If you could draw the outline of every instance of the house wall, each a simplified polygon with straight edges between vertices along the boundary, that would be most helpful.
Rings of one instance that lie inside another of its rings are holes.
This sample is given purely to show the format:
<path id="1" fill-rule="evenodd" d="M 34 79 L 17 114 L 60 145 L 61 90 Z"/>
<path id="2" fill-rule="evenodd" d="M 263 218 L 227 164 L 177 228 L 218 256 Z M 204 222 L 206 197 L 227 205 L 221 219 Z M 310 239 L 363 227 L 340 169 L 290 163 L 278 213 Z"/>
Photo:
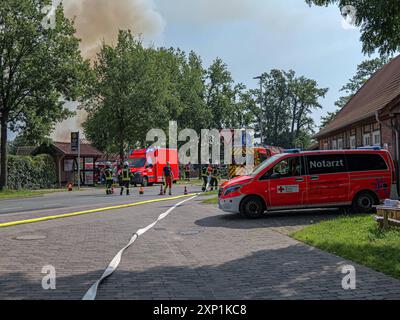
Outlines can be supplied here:
<path id="1" fill-rule="evenodd" d="M 391 120 L 389 119 L 382 120 L 379 124 L 374 117 L 362 122 L 348 126 L 339 131 L 333 133 L 322 138 L 318 138 L 319 146 L 321 150 L 328 149 L 326 150 L 339 149 L 339 142 L 341 138 L 343 142 L 343 149 L 348 149 L 375 145 L 386 148 L 388 149 L 394 159 L 395 159 L 396 148 L 395 143 L 395 135 L 393 131 L 383 124 L 391 125 Z M 375 142 L 374 135 L 379 134 L 379 143 Z M 355 137 L 355 145 L 351 146 L 351 141 L 352 137 Z M 365 142 L 369 139 L 369 143 Z"/>

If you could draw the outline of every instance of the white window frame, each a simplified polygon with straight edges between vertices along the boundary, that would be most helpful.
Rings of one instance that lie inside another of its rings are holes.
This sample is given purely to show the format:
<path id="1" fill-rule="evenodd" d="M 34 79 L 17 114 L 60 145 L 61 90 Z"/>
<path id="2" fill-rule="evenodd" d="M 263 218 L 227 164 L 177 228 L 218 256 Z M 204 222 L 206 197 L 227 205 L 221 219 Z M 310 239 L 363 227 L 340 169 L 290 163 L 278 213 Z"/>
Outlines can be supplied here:
<path id="1" fill-rule="evenodd" d="M 363 146 L 371 146 L 371 135 L 370 133 L 367 133 L 363 134 Z M 368 140 L 369 142 L 366 141 Z"/>
<path id="2" fill-rule="evenodd" d="M 373 145 L 376 146 L 380 146 L 381 144 L 381 135 L 380 130 L 375 130 L 377 131 L 374 131 L 372 135 L 373 137 Z M 375 138 L 378 137 L 378 139 Z M 379 140 L 379 141 L 376 140 L 380 139 Z"/>
<path id="3" fill-rule="evenodd" d="M 356 135 L 351 135 L 350 138 L 350 149 L 356 149 Z"/>
<path id="4" fill-rule="evenodd" d="M 344 148 L 343 142 L 343 138 L 339 138 L 338 140 L 337 138 L 337 147 L 340 151 L 341 150 Z"/>

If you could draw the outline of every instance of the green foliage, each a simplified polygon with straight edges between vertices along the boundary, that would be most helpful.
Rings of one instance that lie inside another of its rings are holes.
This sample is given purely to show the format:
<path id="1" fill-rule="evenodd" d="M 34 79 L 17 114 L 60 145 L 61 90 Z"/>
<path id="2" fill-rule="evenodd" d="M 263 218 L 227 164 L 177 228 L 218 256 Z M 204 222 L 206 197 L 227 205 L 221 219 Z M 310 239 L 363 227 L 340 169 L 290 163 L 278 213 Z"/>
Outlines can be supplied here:
<path id="1" fill-rule="evenodd" d="M 35 189 L 52 188 L 56 186 L 58 180 L 56 166 L 53 158 L 48 155 L 40 155 L 35 157 L 23 156 L 10 156 L 8 163 L 8 182 L 9 180 L 8 188 L 13 190 L 26 189 Z"/>
<path id="2" fill-rule="evenodd" d="M 0 78 L 0 108 L 2 133 L 1 138 L 1 171 L 0 188 L 6 187 L 7 152 L 6 148 L 7 140 L 7 129 L 21 132 L 31 141 L 40 141 L 50 133 L 55 123 L 66 118 L 70 113 L 64 106 L 64 100 L 75 99 L 81 94 L 86 72 L 89 66 L 89 62 L 84 62 L 79 52 L 79 41 L 75 36 L 75 30 L 72 22 L 64 17 L 62 4 L 56 11 L 56 21 L 55 28 L 45 28 L 42 24 L 46 15 L 44 7 L 51 4 L 51 0 L 1 0 L 0 5 Z"/>
<path id="3" fill-rule="evenodd" d="M 337 4 L 341 8 L 347 5 L 351 5 L 355 7 L 356 11 L 356 17 L 355 22 L 356 26 L 360 27 L 361 33 L 361 41 L 363 45 L 362 49 L 365 54 L 371 54 L 378 50 L 381 55 L 386 54 L 392 54 L 400 50 L 400 1 L 396 0 L 310 0 L 305 0 L 309 5 L 314 4 L 320 6 L 327 6 L 331 4 Z"/>
<path id="4" fill-rule="evenodd" d="M 272 70 L 270 74 L 263 74 L 264 93 L 262 107 L 258 104 L 260 92 L 256 90 L 247 90 L 243 84 L 235 84 L 227 65 L 218 57 L 207 69 L 203 68 L 201 59 L 193 51 L 188 54 L 178 49 L 148 48 L 143 47 L 141 39 L 134 37 L 130 31 L 120 31 L 116 47 L 104 44 L 94 66 L 90 79 L 90 85 L 82 102 L 89 115 L 84 125 L 85 135 L 99 149 L 108 153 L 118 153 L 122 158 L 130 147 L 146 145 L 146 134 L 150 129 L 159 128 L 167 132 L 169 120 L 177 120 L 179 129 L 190 128 L 199 133 L 201 129 L 213 128 L 217 129 L 232 128 L 254 128 L 264 138 L 264 142 L 286 147 L 299 146 L 308 146 L 311 142 L 314 124 L 310 115 L 315 108 L 320 108 L 319 99 L 325 96 L 327 89 L 320 89 L 315 81 L 304 77 L 296 77 L 293 71 Z"/>
<path id="5" fill-rule="evenodd" d="M 311 136 L 314 131 L 314 122 L 311 116 L 313 110 L 323 108 L 318 101 L 327 94 L 328 89 L 324 88 L 319 88 L 316 81 L 303 76 L 297 77 L 294 71 L 286 71 L 274 69 L 269 72 L 262 75 L 262 99 L 255 108 L 256 119 L 258 119 L 258 127 L 263 143 L 290 148 L 291 147 L 298 147 L 307 148 L 311 143 Z M 260 90 L 255 90 L 255 96 L 261 96 Z"/>
<path id="6" fill-rule="evenodd" d="M 357 71 L 355 75 L 342 87 L 340 91 L 345 92 L 345 96 L 340 97 L 335 103 L 337 110 L 333 112 L 328 112 L 327 115 L 321 118 L 321 128 L 326 127 L 336 116 L 339 112 L 351 99 L 357 92 L 371 77 L 373 75 L 392 59 L 387 56 L 382 56 L 374 59 L 366 60 L 360 63 L 357 67 Z"/>
<path id="7" fill-rule="evenodd" d="M 400 261 L 399 257 L 400 247 L 400 229 L 394 229 L 384 231 L 380 230 L 372 215 L 359 215 L 357 216 L 346 216 L 305 227 L 304 229 L 294 233 L 292 236 L 297 239 L 326 251 L 334 253 L 342 257 L 367 266 L 379 271 L 400 279 Z"/>

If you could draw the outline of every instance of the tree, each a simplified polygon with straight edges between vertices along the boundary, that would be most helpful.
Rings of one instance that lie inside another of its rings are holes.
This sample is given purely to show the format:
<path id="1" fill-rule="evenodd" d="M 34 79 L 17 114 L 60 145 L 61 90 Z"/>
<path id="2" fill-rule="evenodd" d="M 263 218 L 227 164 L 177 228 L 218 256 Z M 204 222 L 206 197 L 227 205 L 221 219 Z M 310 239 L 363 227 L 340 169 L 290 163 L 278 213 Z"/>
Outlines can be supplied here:
<path id="1" fill-rule="evenodd" d="M 319 88 L 317 83 L 313 80 L 305 77 L 296 77 L 294 70 L 286 71 L 274 69 L 267 73 L 262 74 L 262 81 L 263 89 L 262 100 L 260 104 L 255 105 L 253 113 L 259 121 L 257 128 L 265 143 L 285 147 L 306 146 L 312 139 L 308 138 L 314 131 L 314 122 L 311 116 L 313 110 L 321 107 L 319 99 L 324 97 L 328 90 L 324 88 Z M 255 91 L 256 96 L 260 96 L 260 90 Z"/>
<path id="2" fill-rule="evenodd" d="M 219 58 L 216 58 L 208 69 L 207 75 L 206 98 L 206 105 L 210 108 L 212 115 L 211 127 L 216 129 L 229 128 L 229 121 L 228 119 L 230 115 L 234 110 L 235 91 L 233 79 L 226 64 Z"/>
<path id="3" fill-rule="evenodd" d="M 61 5 L 57 8 L 54 28 L 47 28 L 44 23 L 46 14 L 42 12 L 43 8 L 52 2 L 48 0 L 1 0 L 0 5 L 0 105 L 1 121 L 1 166 L 0 189 L 7 187 L 7 133 L 8 129 L 22 132 L 33 139 L 38 139 L 49 134 L 55 123 L 66 118 L 70 114 L 64 107 L 64 100 L 75 99 L 80 93 L 83 76 L 88 65 L 81 57 L 78 47 L 80 41 L 74 36 L 75 32 L 72 22 L 64 17 L 63 9 Z"/>
<path id="4" fill-rule="evenodd" d="M 339 98 L 335 103 L 337 110 L 332 112 L 328 112 L 327 115 L 321 118 L 321 128 L 326 127 L 336 116 L 339 112 L 350 100 L 365 83 L 379 70 L 392 59 L 387 56 L 382 56 L 374 59 L 366 60 L 362 62 L 357 66 L 357 70 L 355 75 L 342 87 L 340 91 L 345 93 L 345 95 Z"/>
<path id="5" fill-rule="evenodd" d="M 307 4 L 311 5 L 314 4 L 318 6 L 327 6 L 331 4 L 337 4 L 341 9 L 345 6 L 350 5 L 356 8 L 355 25 L 361 28 L 361 41 L 363 45 L 362 49 L 364 54 L 371 54 L 378 50 L 381 55 L 396 53 L 400 48 L 400 1 L 396 0 L 315 0 L 305 0 Z"/>

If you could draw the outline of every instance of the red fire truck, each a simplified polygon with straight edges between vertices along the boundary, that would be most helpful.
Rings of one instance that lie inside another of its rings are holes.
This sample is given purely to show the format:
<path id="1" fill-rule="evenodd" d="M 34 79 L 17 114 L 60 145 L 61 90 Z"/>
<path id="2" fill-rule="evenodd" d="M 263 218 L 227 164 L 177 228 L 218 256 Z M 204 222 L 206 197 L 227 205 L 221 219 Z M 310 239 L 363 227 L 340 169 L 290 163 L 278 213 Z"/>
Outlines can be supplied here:
<path id="1" fill-rule="evenodd" d="M 169 162 L 172 170 L 174 183 L 179 179 L 178 151 L 176 149 L 156 148 L 148 148 L 150 149 L 131 150 L 129 156 L 128 162 L 129 162 L 131 171 L 133 175 L 132 183 L 135 185 L 139 184 L 145 187 L 149 185 L 153 185 L 155 183 L 163 183 L 163 169 L 168 161 Z"/>
<path id="2" fill-rule="evenodd" d="M 276 154 L 265 161 L 249 175 L 237 177 L 222 184 L 219 194 L 219 206 L 223 211 L 239 213 L 250 218 L 260 217 L 265 211 L 307 208 L 342 207 L 352 206 L 355 211 L 370 212 L 376 204 L 387 198 L 397 198 L 396 178 L 394 164 L 388 150 L 372 149 L 370 150 L 348 150 L 295 152 Z"/>
<path id="3" fill-rule="evenodd" d="M 239 165 L 234 163 L 235 155 L 241 155 L 245 158 L 247 153 L 254 154 L 254 166 L 258 166 L 264 161 L 272 156 L 283 152 L 283 149 L 278 147 L 272 146 L 267 146 L 263 147 L 255 147 L 251 148 L 241 147 L 234 147 L 233 150 L 232 160 L 233 164 L 229 165 L 228 170 L 230 179 L 235 178 L 233 177 L 241 176 L 249 174 L 248 169 L 245 165 Z"/>

